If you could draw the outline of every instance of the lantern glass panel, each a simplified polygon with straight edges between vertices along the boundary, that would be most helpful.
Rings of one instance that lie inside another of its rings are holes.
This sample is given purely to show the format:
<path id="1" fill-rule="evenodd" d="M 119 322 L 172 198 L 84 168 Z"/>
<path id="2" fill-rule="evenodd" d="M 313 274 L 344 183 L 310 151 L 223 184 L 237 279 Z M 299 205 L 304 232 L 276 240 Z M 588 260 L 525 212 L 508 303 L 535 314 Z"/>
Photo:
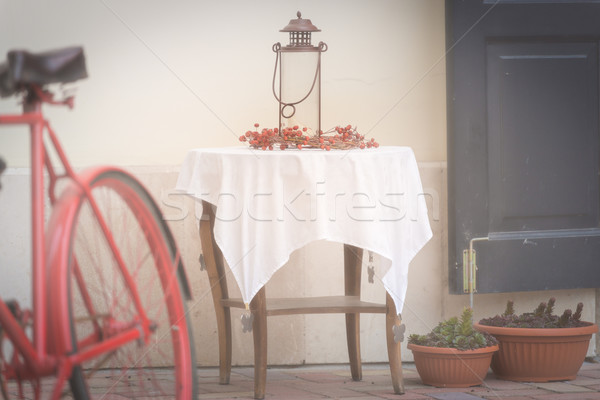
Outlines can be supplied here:
<path id="1" fill-rule="evenodd" d="M 319 128 L 320 110 L 320 82 L 319 59 L 320 55 L 319 51 L 281 51 L 281 102 L 281 118 L 282 126 L 294 126 L 305 127 L 311 132 L 306 132 L 311 135 L 316 133 Z M 306 97 L 306 99 L 295 105 L 295 111 L 294 115 L 290 116 L 293 112 L 293 108 L 284 104 L 294 104 Z"/>

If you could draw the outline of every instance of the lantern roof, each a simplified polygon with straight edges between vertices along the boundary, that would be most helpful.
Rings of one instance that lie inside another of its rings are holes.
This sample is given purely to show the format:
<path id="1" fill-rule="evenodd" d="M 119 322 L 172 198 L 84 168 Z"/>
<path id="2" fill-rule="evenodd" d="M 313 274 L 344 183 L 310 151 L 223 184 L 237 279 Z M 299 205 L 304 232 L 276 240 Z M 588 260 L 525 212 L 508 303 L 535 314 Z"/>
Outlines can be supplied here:
<path id="1" fill-rule="evenodd" d="M 322 31 L 312 24 L 311 19 L 302 19 L 300 10 L 297 13 L 297 19 L 292 19 L 287 26 L 280 30 L 280 32 L 319 32 Z"/>

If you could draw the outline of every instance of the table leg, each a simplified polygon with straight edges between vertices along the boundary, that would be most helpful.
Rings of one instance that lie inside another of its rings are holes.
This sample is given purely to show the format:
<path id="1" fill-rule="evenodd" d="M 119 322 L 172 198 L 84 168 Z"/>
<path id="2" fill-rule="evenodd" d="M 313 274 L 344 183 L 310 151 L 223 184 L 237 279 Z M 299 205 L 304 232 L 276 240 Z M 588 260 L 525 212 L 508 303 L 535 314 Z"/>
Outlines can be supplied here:
<path id="1" fill-rule="evenodd" d="M 361 272 L 363 249 L 353 246 L 344 244 L 344 261 L 345 293 L 346 296 L 360 296 L 361 286 Z M 360 313 L 346 313 L 346 324 L 347 342 L 352 379 L 359 382 L 362 378 L 362 371 L 360 347 Z"/>
<path id="2" fill-rule="evenodd" d="M 395 305 L 391 296 L 386 293 L 386 304 L 387 308 L 386 319 L 386 332 L 388 355 L 393 387 L 396 394 L 405 394 L 402 368 L 401 355 L 401 342 L 396 342 L 394 338 L 394 332 L 393 327 L 402 323 L 396 311 Z"/>
<path id="3" fill-rule="evenodd" d="M 228 293 L 222 254 L 214 239 L 213 231 L 215 218 L 211 203 L 203 202 L 203 216 L 200 221 L 199 228 L 203 256 L 209 278 L 209 282 L 211 289 L 216 316 L 218 333 L 219 353 L 219 362 L 220 366 L 219 373 L 219 384 L 229 384 L 231 372 L 232 356 L 232 338 L 230 308 L 222 306 L 221 300 L 228 298 Z"/>
<path id="4" fill-rule="evenodd" d="M 263 286 L 254 297 L 250 304 L 250 308 L 253 315 L 253 329 L 254 351 L 254 382 L 255 399 L 263 399 L 265 394 L 267 367 L 267 324 L 265 288 Z"/>

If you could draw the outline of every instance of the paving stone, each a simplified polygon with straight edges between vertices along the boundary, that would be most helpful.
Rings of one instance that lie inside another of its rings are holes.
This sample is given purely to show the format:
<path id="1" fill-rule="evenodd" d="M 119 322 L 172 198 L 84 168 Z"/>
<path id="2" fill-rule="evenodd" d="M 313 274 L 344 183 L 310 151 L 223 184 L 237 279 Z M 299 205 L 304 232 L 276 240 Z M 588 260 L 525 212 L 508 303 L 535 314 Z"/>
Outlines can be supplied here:
<path id="1" fill-rule="evenodd" d="M 311 372 L 309 373 L 297 373 L 293 375 L 298 379 L 301 379 L 314 382 L 338 382 L 342 383 L 349 379 L 329 372 Z"/>
<path id="2" fill-rule="evenodd" d="M 379 398 L 372 395 L 368 395 L 370 396 L 349 397 L 344 397 L 336 398 L 336 400 L 372 400 L 375 398 Z M 406 398 L 406 400 L 413 400 L 413 398 Z M 402 400 L 405 400 L 405 398 L 402 398 Z"/>
<path id="3" fill-rule="evenodd" d="M 212 381 L 214 382 L 200 384 L 199 387 L 202 391 L 210 393 L 218 393 L 241 392 L 247 391 L 253 388 L 253 382 L 233 382 L 229 384 L 225 385 L 219 384 L 218 381 Z"/>
<path id="4" fill-rule="evenodd" d="M 328 398 L 332 398 L 337 399 L 344 397 L 360 397 L 365 396 L 363 392 L 354 390 L 353 385 L 349 385 L 334 383 L 318 384 L 314 383 L 309 385 L 305 384 L 291 385 L 292 386 L 299 390 L 303 390 L 308 393 L 316 394 L 324 396 Z"/>
<path id="5" fill-rule="evenodd" d="M 412 391 L 416 392 L 429 395 L 444 393 L 453 393 L 457 392 L 468 393 L 475 395 L 479 395 L 479 393 L 486 393 L 491 392 L 491 390 L 481 386 L 477 386 L 465 388 L 439 388 L 431 386 L 424 386 L 421 388 L 417 388 Z"/>
<path id="6" fill-rule="evenodd" d="M 384 392 L 388 392 L 393 393 L 393 388 L 391 384 L 387 385 L 368 384 L 364 384 L 366 385 L 363 385 L 352 387 L 352 390 L 359 392 L 365 393 Z"/>
<path id="7" fill-rule="evenodd" d="M 483 398 L 472 394 L 461 392 L 451 392 L 449 393 L 443 393 L 431 394 L 431 397 L 438 400 L 480 400 Z"/>
<path id="8" fill-rule="evenodd" d="M 267 384 L 265 398 L 282 399 L 296 400 L 295 399 L 301 400 L 324 399 L 328 397 L 321 394 L 311 392 L 294 387 L 290 385 L 269 385 L 267 381 Z"/>
<path id="9" fill-rule="evenodd" d="M 394 400 L 431 400 L 432 398 L 426 395 L 421 394 L 417 393 L 408 392 L 402 395 L 398 395 L 391 391 L 374 391 L 370 392 L 371 398 L 383 399 Z"/>
<path id="10" fill-rule="evenodd" d="M 532 400 L 533 398 L 529 396 L 512 396 L 509 395 L 500 397 L 502 399 L 500 400 Z M 492 395 L 488 395 L 484 396 L 485 399 L 489 399 L 490 400 L 494 399 L 498 399 L 499 397 L 496 393 Z"/>
<path id="11" fill-rule="evenodd" d="M 598 384 L 600 383 L 600 381 L 597 379 L 587 377 L 579 376 L 574 380 L 568 381 L 569 384 L 580 386 L 588 386 Z"/>
<path id="12" fill-rule="evenodd" d="M 541 389 L 531 388 L 530 389 L 512 390 L 485 390 L 475 393 L 471 393 L 471 394 L 485 398 L 494 399 L 503 398 L 517 397 L 528 398 L 530 399 L 540 395 L 552 393 Z M 423 393 L 429 395 L 436 394 L 429 392 L 425 392 L 418 390 L 418 392 Z M 443 389 L 444 392 L 449 392 L 449 389 Z"/>
<path id="13" fill-rule="evenodd" d="M 581 367 L 581 369 L 585 370 L 586 369 L 600 369 L 600 357 L 594 357 L 591 362 L 589 361 L 584 362 Z"/>
<path id="14" fill-rule="evenodd" d="M 529 389 L 532 387 L 525 383 L 511 381 L 498 379 L 491 377 L 493 378 L 486 378 L 484 381 L 482 386 L 486 387 L 490 389 L 499 390 L 510 390 Z"/>
<path id="15" fill-rule="evenodd" d="M 210 400 L 215 399 L 213 400 L 224 399 L 254 399 L 254 392 L 253 391 L 249 392 L 240 392 L 218 393 L 200 394 L 197 399 L 204 400 Z"/>
<path id="16" fill-rule="evenodd" d="M 562 393 L 583 392 L 589 392 L 593 390 L 587 388 L 563 382 L 547 382 L 545 383 L 536 383 L 532 384 L 539 388 L 547 390 L 554 392 Z"/>
<path id="17" fill-rule="evenodd" d="M 580 370 L 578 374 L 578 376 L 587 377 L 598 379 L 600 379 L 600 369 L 587 369 L 583 370 Z"/>
<path id="18" fill-rule="evenodd" d="M 590 393 L 558 393 L 542 395 L 538 396 L 534 396 L 533 399 L 540 400 L 600 400 L 600 393 L 596 392 L 592 392 Z"/>
<path id="19" fill-rule="evenodd" d="M 370 376 L 386 376 L 390 377 L 390 372 L 389 368 L 387 369 L 366 369 L 363 367 L 362 373 L 363 377 Z M 351 371 L 347 370 L 342 370 L 340 371 L 332 372 L 336 375 L 347 377 L 351 377 Z M 416 371 L 409 369 L 403 369 L 403 374 L 408 376 L 417 374 Z"/>
<path id="20" fill-rule="evenodd" d="M 404 381 L 404 385 L 406 390 L 413 390 L 424 389 L 430 387 L 423 384 L 420 379 L 418 380 L 409 380 L 405 379 Z"/>

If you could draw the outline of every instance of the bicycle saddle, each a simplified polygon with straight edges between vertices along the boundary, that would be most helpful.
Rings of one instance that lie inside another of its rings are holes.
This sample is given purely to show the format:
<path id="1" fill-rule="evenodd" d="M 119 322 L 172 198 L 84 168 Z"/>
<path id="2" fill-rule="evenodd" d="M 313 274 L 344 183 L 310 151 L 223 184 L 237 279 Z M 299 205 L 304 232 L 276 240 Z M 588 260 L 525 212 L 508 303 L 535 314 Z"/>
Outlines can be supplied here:
<path id="1" fill-rule="evenodd" d="M 12 50 L 8 52 L 6 62 L 0 64 L 0 97 L 6 97 L 25 89 L 32 84 L 43 85 L 53 83 L 64 83 L 76 81 L 87 77 L 83 47 L 69 47 L 61 49 L 38 53 L 31 53 L 25 50 Z"/>

